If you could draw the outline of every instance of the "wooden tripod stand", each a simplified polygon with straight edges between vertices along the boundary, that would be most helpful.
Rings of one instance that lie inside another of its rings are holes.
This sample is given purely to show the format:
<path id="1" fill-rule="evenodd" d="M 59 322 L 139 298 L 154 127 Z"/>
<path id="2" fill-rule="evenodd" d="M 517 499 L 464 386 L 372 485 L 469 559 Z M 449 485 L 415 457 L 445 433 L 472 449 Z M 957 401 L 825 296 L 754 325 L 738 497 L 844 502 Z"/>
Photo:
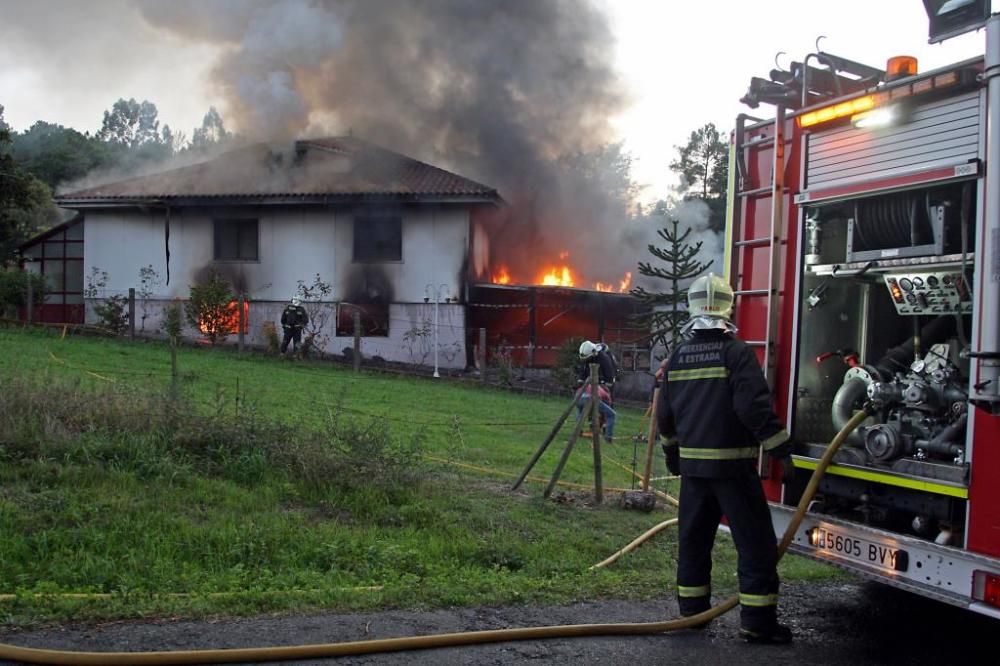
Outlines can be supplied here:
<path id="1" fill-rule="evenodd" d="M 595 425 L 592 429 L 592 445 L 594 460 L 595 486 L 595 502 L 599 504 L 603 502 L 603 487 L 600 430 L 596 425 L 599 421 L 599 378 L 598 365 L 593 363 L 589 365 L 590 375 L 589 381 L 590 389 L 590 418 Z M 548 435 L 534 454 L 521 474 L 513 484 L 512 490 L 516 490 L 526 478 L 531 470 L 554 439 L 582 395 L 585 387 L 580 387 L 575 393 L 572 401 L 563 412 Z M 582 431 L 585 419 L 582 413 L 569 438 L 552 476 L 543 494 L 546 499 L 550 496 Z"/>

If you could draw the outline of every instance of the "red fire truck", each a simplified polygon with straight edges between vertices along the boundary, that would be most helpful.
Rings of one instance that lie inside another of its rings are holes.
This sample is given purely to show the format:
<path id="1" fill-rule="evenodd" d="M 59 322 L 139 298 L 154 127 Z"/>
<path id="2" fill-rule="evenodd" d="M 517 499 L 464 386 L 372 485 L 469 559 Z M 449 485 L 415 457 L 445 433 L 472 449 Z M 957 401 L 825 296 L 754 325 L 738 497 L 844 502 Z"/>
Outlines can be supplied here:
<path id="1" fill-rule="evenodd" d="M 775 395 L 776 406 L 796 441 L 796 478 L 783 485 L 768 478 L 768 460 L 761 465 L 777 533 L 781 534 L 828 443 L 863 403 L 872 402 L 876 413 L 852 433 L 823 480 L 819 492 L 791 547 L 794 552 L 840 566 L 898 587 L 1000 618 L 1000 167 L 1000 15 L 986 20 L 986 56 L 920 73 L 913 58 L 891 59 L 885 71 L 820 51 L 767 78 L 753 78 L 744 103 L 775 105 L 775 118 L 766 120 L 740 115 L 732 138 L 726 263 L 737 298 L 735 314 L 742 338 L 756 347 Z"/>

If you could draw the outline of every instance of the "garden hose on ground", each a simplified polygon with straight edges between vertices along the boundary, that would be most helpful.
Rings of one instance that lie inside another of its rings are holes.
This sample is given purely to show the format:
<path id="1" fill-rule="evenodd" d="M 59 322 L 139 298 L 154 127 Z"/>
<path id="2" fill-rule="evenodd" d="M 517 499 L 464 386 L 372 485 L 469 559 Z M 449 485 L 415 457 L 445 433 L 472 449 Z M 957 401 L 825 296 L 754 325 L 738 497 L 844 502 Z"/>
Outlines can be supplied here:
<path id="1" fill-rule="evenodd" d="M 195 664 L 278 661 L 356 655 L 524 640 L 606 635 L 637 635 L 661 633 L 694 627 L 710 621 L 738 605 L 738 596 L 733 596 L 709 610 L 694 616 L 658 622 L 572 625 L 493 630 L 298 646 L 147 652 L 92 652 L 51 650 L 19 647 L 0 643 L 0 659 L 42 664 L 132 665 Z M 868 417 L 868 411 L 862 410 L 855 414 L 832 441 L 816 468 L 798 505 L 797 510 L 779 545 L 779 557 L 783 555 L 793 538 L 826 470 L 840 446 L 849 434 Z"/>

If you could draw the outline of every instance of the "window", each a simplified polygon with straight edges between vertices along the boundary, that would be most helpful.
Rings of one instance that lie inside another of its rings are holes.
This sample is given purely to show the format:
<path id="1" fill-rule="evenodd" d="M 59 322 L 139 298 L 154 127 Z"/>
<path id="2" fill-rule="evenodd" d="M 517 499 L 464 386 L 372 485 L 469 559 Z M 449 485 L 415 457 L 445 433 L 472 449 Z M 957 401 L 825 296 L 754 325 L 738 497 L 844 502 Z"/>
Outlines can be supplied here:
<path id="1" fill-rule="evenodd" d="M 221 219 L 214 221 L 214 259 L 226 261 L 255 261 L 259 260 L 258 245 L 258 219 Z"/>
<path id="2" fill-rule="evenodd" d="M 387 337 L 389 333 L 389 304 L 342 304 L 338 309 L 336 336 L 341 337 L 350 337 L 354 335 L 354 327 L 353 320 L 355 311 L 360 315 L 361 337 Z"/>
<path id="3" fill-rule="evenodd" d="M 354 224 L 353 259 L 357 262 L 383 262 L 402 261 L 402 230 L 401 217 L 355 217 Z"/>

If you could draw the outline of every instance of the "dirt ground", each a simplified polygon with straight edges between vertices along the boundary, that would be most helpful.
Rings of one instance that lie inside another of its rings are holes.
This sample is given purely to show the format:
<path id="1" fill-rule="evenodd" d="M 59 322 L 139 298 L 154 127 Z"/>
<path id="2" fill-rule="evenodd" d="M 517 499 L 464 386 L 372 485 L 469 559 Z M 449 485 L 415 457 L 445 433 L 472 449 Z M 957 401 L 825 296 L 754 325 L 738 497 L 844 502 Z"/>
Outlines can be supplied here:
<path id="1" fill-rule="evenodd" d="M 738 640 L 738 610 L 725 615 L 704 631 L 683 631 L 668 635 L 591 637 L 503 643 L 355 657 L 288 662 L 298 664 L 367 664 L 411 666 L 508 665 L 541 662 L 556 664 L 695 664 L 735 666 L 745 664 L 826 664 L 858 666 L 864 664 L 995 664 L 995 641 L 1000 621 L 920 598 L 881 585 L 859 581 L 816 584 L 798 583 L 783 586 L 782 614 L 796 634 L 791 646 L 750 646 Z M 116 651 L 184 650 L 312 644 L 488 629 L 565 624 L 658 621 L 676 616 L 676 603 L 671 599 L 647 602 L 600 601 L 561 607 L 520 607 L 449 609 L 427 612 L 394 611 L 354 614 L 327 614 L 200 621 L 123 622 L 90 626 L 64 626 L 24 632 L 0 631 L 0 641 L 21 646 L 71 650 Z"/>

